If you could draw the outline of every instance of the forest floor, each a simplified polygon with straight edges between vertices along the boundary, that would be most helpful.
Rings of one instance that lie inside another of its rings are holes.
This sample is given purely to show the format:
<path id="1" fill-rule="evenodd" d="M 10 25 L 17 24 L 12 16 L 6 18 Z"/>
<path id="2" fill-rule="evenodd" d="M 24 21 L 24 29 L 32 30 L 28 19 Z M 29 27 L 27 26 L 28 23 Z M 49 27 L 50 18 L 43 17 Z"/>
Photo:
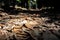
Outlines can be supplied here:
<path id="1" fill-rule="evenodd" d="M 60 40 L 60 18 L 59 14 L 56 18 L 56 14 L 55 16 L 51 13 L 52 14 L 48 13 L 50 14 L 46 14 L 47 12 L 39 13 L 41 12 L 37 13 L 39 12 L 33 13 L 25 13 L 19 12 L 19 13 L 15 15 L 11 15 L 14 13 L 9 14 L 11 13 L 1 12 L 0 13 L 0 40 Z M 42 13 L 46 13 L 44 14 Z"/>

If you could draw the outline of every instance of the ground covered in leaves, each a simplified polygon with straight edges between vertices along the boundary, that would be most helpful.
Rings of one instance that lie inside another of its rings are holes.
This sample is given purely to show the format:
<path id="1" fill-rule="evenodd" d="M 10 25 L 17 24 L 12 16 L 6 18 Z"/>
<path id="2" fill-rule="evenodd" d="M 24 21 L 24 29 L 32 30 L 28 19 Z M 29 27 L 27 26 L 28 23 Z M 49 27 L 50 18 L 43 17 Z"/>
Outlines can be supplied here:
<path id="1" fill-rule="evenodd" d="M 38 14 L 32 14 L 24 13 L 20 13 L 16 15 L 10 15 L 4 12 L 0 12 L 0 40 L 60 40 L 60 22 L 59 21 L 51 22 L 50 23 L 51 19 L 48 17 L 39 17 L 42 15 Z"/>

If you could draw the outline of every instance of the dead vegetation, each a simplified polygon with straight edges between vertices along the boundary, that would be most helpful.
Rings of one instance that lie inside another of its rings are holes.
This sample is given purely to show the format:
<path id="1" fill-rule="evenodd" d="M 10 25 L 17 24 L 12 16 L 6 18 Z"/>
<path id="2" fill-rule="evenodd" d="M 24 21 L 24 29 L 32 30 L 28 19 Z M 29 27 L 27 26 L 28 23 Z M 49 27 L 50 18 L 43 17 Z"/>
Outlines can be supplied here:
<path id="1" fill-rule="evenodd" d="M 10 15 L 6 13 L 0 13 L 0 40 L 60 40 L 60 22 L 59 21 L 51 22 L 53 23 L 46 22 L 50 20 L 50 18 L 48 17 L 40 17 L 40 15 L 38 14 L 27 14 L 21 13 L 17 15 Z"/>

